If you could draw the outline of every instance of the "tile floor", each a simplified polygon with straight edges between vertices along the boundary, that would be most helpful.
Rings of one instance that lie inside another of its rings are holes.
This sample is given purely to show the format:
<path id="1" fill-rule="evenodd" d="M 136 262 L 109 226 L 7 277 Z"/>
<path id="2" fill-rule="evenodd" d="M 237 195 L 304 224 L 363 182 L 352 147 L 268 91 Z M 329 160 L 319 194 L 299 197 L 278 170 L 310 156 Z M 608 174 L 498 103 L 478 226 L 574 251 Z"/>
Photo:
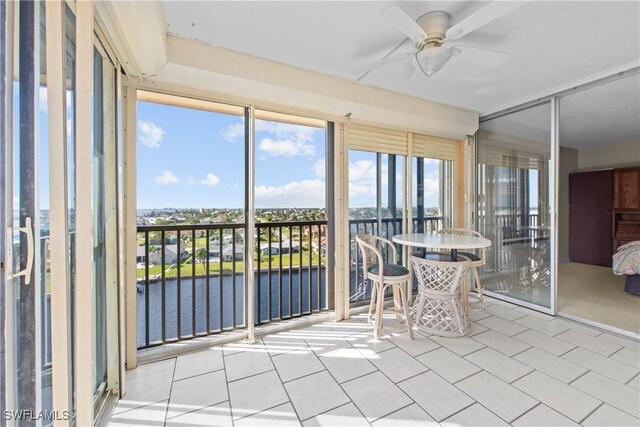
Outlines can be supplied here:
<path id="1" fill-rule="evenodd" d="M 384 337 L 379 342 L 372 339 L 372 328 L 362 315 L 340 323 L 329 322 L 264 337 L 253 345 L 237 343 L 142 366 L 127 373 L 127 394 L 114 409 L 109 425 L 164 426 L 286 426 L 290 425 L 321 426 L 363 425 L 384 426 L 466 425 L 565 426 L 640 426 L 640 343 L 499 301 L 487 300 L 484 307 L 472 306 L 472 332 L 468 338 L 443 338 L 416 332 L 413 342 L 393 318 L 385 319 Z"/>

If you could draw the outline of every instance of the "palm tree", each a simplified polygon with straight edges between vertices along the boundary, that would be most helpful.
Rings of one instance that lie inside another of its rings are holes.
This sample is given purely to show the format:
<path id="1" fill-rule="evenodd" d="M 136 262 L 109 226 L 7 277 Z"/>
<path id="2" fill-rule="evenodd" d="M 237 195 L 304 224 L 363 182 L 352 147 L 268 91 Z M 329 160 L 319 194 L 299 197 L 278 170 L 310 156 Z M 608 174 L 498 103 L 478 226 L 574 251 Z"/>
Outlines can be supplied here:
<path id="1" fill-rule="evenodd" d="M 205 262 L 208 255 L 207 251 L 205 247 L 199 247 L 196 251 L 196 262 L 204 263 Z"/>

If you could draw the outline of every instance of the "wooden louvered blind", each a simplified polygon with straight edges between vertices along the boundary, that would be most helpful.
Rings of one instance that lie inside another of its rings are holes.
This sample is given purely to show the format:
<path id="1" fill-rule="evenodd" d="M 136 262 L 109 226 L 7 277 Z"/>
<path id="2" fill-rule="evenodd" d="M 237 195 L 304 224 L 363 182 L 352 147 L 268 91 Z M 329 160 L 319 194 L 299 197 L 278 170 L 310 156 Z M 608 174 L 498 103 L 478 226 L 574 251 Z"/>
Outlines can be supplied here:
<path id="1" fill-rule="evenodd" d="M 412 134 L 413 141 L 411 154 L 408 149 L 409 133 L 400 131 L 355 124 L 349 125 L 349 136 L 348 140 L 350 149 L 364 151 L 377 152 L 389 154 L 406 155 L 444 160 L 455 160 L 456 152 L 456 140 L 421 134 Z"/>
<path id="2" fill-rule="evenodd" d="M 488 144 L 486 148 L 479 151 L 478 159 L 479 163 L 494 166 L 498 166 L 521 169 L 541 169 L 544 162 L 549 161 L 549 156 L 538 153 L 530 153 L 515 149 L 509 149 Z"/>
<path id="3" fill-rule="evenodd" d="M 402 155 L 407 155 L 408 139 L 408 133 L 404 132 L 386 129 L 353 124 L 349 126 L 349 148 L 356 150 Z"/>
<path id="4" fill-rule="evenodd" d="M 456 140 L 433 136 L 418 134 L 413 134 L 412 151 L 412 156 L 443 160 L 455 160 L 456 154 Z"/>

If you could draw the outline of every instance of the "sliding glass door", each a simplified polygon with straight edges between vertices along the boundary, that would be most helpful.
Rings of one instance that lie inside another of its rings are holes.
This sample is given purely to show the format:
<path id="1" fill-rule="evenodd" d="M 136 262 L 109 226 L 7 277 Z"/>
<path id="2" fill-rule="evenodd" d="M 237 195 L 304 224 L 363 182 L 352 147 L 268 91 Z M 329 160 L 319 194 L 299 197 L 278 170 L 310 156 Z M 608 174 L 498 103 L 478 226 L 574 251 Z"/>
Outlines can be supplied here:
<path id="1" fill-rule="evenodd" d="M 477 230 L 493 242 L 486 265 L 481 272 L 481 281 L 487 293 L 548 312 L 553 312 L 552 249 L 552 218 L 554 194 L 553 183 L 551 123 L 552 119 L 551 102 L 481 121 L 477 139 Z"/>

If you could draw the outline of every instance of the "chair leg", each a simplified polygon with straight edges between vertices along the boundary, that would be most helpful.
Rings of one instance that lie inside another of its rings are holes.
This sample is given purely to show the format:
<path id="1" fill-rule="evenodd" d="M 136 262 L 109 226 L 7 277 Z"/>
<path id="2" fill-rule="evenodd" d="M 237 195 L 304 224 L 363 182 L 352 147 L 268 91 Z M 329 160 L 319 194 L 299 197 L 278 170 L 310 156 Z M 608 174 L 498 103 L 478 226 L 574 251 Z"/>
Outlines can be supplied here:
<path id="1" fill-rule="evenodd" d="M 398 288 L 394 285 L 392 288 L 393 297 L 394 309 L 395 316 L 398 323 L 402 323 L 401 316 L 401 310 L 402 308 L 401 301 Z"/>
<path id="2" fill-rule="evenodd" d="M 462 292 L 463 308 L 465 315 L 468 315 L 469 311 L 469 292 L 467 288 L 467 280 L 466 277 L 463 281 L 462 286 Z"/>
<path id="3" fill-rule="evenodd" d="M 381 335 L 383 321 L 384 301 L 384 296 L 385 288 L 384 284 L 378 284 L 379 288 L 377 292 L 376 311 L 376 315 L 374 331 L 374 336 L 376 340 L 380 339 Z"/>
<path id="4" fill-rule="evenodd" d="M 482 286 L 480 280 L 478 271 L 477 267 L 473 269 L 474 273 L 474 275 L 478 291 L 479 302 L 483 304 L 484 303 L 484 299 Z"/>
<path id="5" fill-rule="evenodd" d="M 402 301 L 402 307 L 403 305 L 405 319 L 410 337 L 414 339 L 413 327 L 411 318 L 409 314 L 409 312 L 407 300 L 405 293 L 404 284 L 402 284 L 399 288 L 400 297 Z"/>
<path id="6" fill-rule="evenodd" d="M 367 320 L 367 323 L 371 323 L 372 314 L 374 310 L 375 303 L 376 297 L 377 285 L 375 281 L 372 281 L 372 287 L 370 303 Z"/>

